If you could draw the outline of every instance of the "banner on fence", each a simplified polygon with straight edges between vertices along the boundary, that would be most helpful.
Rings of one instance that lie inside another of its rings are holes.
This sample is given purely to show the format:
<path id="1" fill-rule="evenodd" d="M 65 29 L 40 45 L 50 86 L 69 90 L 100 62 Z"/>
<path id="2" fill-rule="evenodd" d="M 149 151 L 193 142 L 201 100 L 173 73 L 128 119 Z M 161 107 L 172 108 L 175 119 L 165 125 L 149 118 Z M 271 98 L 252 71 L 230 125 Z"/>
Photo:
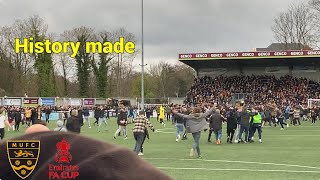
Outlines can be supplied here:
<path id="1" fill-rule="evenodd" d="M 95 104 L 98 105 L 106 105 L 107 104 L 107 100 L 105 99 L 103 99 L 99 98 L 101 99 L 96 99 Z"/>
<path id="2" fill-rule="evenodd" d="M 39 105 L 39 98 L 24 98 L 24 99 L 23 103 L 25 107 L 34 107 Z"/>
<path id="3" fill-rule="evenodd" d="M 84 99 L 84 101 L 83 105 L 86 106 L 91 106 L 95 105 L 95 99 Z"/>
<path id="4" fill-rule="evenodd" d="M 82 99 L 80 99 L 74 98 L 76 99 L 71 99 L 70 101 L 70 105 L 73 106 L 81 106 L 82 104 Z"/>
<path id="5" fill-rule="evenodd" d="M 23 101 L 19 98 L 7 98 L 9 99 L 4 99 L 4 105 L 7 106 L 21 106 L 22 102 Z"/>
<path id="6" fill-rule="evenodd" d="M 42 98 L 42 105 L 51 105 L 51 106 L 55 105 L 55 98 Z"/>

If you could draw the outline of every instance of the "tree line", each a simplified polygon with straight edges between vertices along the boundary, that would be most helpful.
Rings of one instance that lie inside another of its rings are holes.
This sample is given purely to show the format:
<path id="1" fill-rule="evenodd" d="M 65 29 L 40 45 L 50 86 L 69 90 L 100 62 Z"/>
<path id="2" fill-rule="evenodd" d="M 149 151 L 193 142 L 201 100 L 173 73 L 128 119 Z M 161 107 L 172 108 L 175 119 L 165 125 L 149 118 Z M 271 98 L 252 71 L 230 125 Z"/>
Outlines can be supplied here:
<path id="1" fill-rule="evenodd" d="M 300 50 L 305 49 L 306 46 L 313 48 L 319 48 L 320 36 L 320 0 L 310 0 L 307 1 L 291 4 L 286 10 L 278 14 L 278 15 L 275 19 L 271 29 L 274 34 L 275 40 L 280 43 L 283 43 L 286 49 L 295 48 L 293 49 Z"/>
<path id="2" fill-rule="evenodd" d="M 133 61 L 139 61 L 136 57 L 139 52 L 137 49 L 134 54 L 121 53 L 123 54 L 107 53 L 86 53 L 85 46 L 80 46 L 79 50 L 75 57 L 71 59 L 70 54 L 63 53 L 59 54 L 44 53 L 38 54 L 34 53 L 30 54 L 19 53 L 15 53 L 15 38 L 20 38 L 33 37 L 34 42 L 41 42 L 48 38 L 51 41 L 64 41 L 79 42 L 84 45 L 88 42 L 94 41 L 103 43 L 108 41 L 113 42 L 117 41 L 120 37 L 124 37 L 126 42 L 137 42 L 136 35 L 123 28 L 110 31 L 106 30 L 102 30 L 98 31 L 90 27 L 82 26 L 67 30 L 60 34 L 48 33 L 48 25 L 42 17 L 35 15 L 28 18 L 17 20 L 12 24 L 0 28 L 0 72 L 1 76 L 0 85 L 0 96 L 23 96 L 26 94 L 30 96 L 53 97 L 99 97 L 103 98 L 108 97 L 140 97 L 141 83 L 141 73 L 135 70 Z M 191 85 L 194 75 L 193 69 L 181 63 L 172 63 L 160 62 L 154 65 L 150 65 L 146 67 L 145 79 L 145 98 L 153 98 L 179 96 L 184 96 Z"/>

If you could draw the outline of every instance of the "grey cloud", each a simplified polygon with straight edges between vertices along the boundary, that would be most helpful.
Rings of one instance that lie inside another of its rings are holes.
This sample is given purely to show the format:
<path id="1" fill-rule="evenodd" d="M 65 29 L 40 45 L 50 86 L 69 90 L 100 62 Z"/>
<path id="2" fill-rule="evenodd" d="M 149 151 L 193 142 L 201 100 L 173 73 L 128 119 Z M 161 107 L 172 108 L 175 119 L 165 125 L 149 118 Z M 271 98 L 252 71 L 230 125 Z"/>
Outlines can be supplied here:
<path id="1" fill-rule="evenodd" d="M 179 53 L 195 52 L 232 51 L 246 51 L 256 47 L 268 46 L 273 40 L 273 36 L 270 28 L 276 15 L 287 8 L 290 3 L 297 2 L 296 0 L 203 0 L 164 0 L 160 1 L 144 0 L 144 7 L 145 53 L 146 61 L 152 63 L 158 60 L 165 59 L 169 61 L 176 61 Z M 21 18 L 26 18 L 34 14 L 37 14 L 44 18 L 48 24 L 50 32 L 59 33 L 83 25 L 91 27 L 99 30 L 103 29 L 112 30 L 123 27 L 136 34 L 139 40 L 137 48 L 141 49 L 140 43 L 141 27 L 141 0 L 96 0 L 92 1 L 86 0 L 22 0 L 0 0 L 0 26 L 9 25 L 16 19 Z M 138 56 L 134 63 L 139 64 L 141 56 Z"/>

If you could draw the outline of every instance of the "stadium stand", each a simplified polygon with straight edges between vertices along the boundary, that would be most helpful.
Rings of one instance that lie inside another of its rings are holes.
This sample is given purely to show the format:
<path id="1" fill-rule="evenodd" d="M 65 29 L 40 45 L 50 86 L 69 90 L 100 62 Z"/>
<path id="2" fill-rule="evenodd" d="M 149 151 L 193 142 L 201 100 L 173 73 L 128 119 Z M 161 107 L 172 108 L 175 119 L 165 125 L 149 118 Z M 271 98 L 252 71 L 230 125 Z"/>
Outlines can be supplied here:
<path id="1" fill-rule="evenodd" d="M 262 104 L 273 102 L 279 105 L 283 105 L 288 103 L 291 105 L 308 104 L 308 99 L 320 100 L 320 50 L 313 50 L 309 47 L 298 44 L 285 45 L 280 43 L 274 43 L 266 48 L 258 48 L 252 52 L 235 52 L 193 53 L 179 54 L 179 60 L 194 69 L 196 73 L 196 78 L 190 90 L 187 94 L 185 102 L 193 105 L 202 103 L 203 102 L 214 101 L 220 104 L 232 104 L 239 100 L 244 100 L 253 105 Z"/>
<path id="2" fill-rule="evenodd" d="M 204 102 L 210 102 L 214 101 L 220 104 L 230 104 L 232 100 L 232 94 L 237 93 L 242 93 L 249 94 L 245 100 L 250 104 L 256 105 L 261 104 L 266 104 L 270 102 L 274 102 L 278 105 L 288 103 L 292 105 L 305 104 L 307 103 L 307 99 L 316 99 L 320 98 L 320 83 L 308 80 L 305 78 L 297 78 L 288 75 L 280 78 L 277 78 L 273 76 L 255 75 L 250 76 L 221 76 L 213 78 L 206 76 L 195 79 L 193 84 L 186 97 L 186 103 L 193 104 L 200 104 Z"/>

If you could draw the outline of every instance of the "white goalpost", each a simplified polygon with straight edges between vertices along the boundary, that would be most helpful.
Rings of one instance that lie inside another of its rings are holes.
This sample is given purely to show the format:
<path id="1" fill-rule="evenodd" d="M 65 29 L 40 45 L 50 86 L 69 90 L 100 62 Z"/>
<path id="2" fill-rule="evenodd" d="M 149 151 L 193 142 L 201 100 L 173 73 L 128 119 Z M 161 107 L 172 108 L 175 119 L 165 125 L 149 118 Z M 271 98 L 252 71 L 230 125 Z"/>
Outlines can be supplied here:
<path id="1" fill-rule="evenodd" d="M 320 99 L 308 99 L 307 104 L 308 102 L 308 107 L 310 108 L 314 106 L 320 106 Z"/>

